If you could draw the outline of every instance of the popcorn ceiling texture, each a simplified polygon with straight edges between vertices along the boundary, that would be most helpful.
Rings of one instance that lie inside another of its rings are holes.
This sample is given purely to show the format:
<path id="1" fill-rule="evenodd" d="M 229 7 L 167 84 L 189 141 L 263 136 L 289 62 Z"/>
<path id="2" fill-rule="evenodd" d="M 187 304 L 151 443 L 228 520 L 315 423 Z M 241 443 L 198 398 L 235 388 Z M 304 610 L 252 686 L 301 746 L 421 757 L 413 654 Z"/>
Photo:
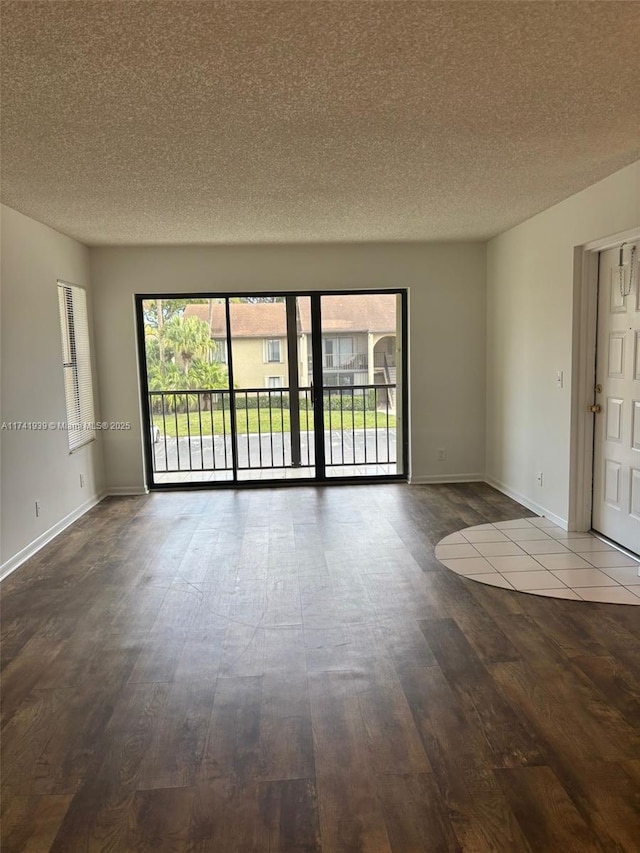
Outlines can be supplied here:
<path id="1" fill-rule="evenodd" d="M 198 1 L 2 2 L 2 202 L 88 244 L 224 243 L 486 239 L 636 160 L 640 154 L 640 2 L 202 2 Z"/>

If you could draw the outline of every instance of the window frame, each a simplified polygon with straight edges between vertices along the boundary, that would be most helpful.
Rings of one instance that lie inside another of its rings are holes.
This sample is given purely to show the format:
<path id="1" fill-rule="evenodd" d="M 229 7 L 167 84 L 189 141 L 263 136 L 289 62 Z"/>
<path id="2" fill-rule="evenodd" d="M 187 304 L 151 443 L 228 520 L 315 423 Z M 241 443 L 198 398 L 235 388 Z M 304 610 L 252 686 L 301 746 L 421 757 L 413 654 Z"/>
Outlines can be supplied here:
<path id="1" fill-rule="evenodd" d="M 264 338 L 264 363 L 273 364 L 282 363 L 282 340 L 279 338 Z M 278 350 L 278 358 L 271 358 L 271 345 L 277 344 Z"/>
<path id="2" fill-rule="evenodd" d="M 282 375 L 266 375 L 265 378 L 265 387 L 272 390 L 277 390 L 285 387 L 284 379 L 286 378 Z M 280 384 L 276 385 L 270 384 L 272 380 L 278 380 Z"/>
<path id="3" fill-rule="evenodd" d="M 58 307 L 62 354 L 63 384 L 65 400 L 66 420 L 66 428 L 69 452 L 73 453 L 96 440 L 94 395 L 89 334 L 89 320 L 87 292 L 84 287 L 57 280 Z"/>
<path id="4" fill-rule="evenodd" d="M 212 341 L 213 346 L 211 350 L 211 359 L 212 363 L 216 363 L 228 365 L 228 344 L 226 338 L 214 338 Z"/>

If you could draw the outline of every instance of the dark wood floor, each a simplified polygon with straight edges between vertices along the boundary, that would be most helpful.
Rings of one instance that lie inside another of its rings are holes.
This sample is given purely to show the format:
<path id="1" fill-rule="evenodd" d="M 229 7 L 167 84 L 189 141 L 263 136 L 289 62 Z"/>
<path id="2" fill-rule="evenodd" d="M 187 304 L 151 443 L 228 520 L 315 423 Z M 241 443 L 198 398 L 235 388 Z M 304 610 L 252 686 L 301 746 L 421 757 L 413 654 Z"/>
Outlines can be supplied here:
<path id="1" fill-rule="evenodd" d="M 635 608 L 540 598 L 476 584 L 445 570 L 433 557 L 433 545 L 444 535 L 464 526 L 531 514 L 485 485 L 414 487 L 397 485 L 174 493 L 106 500 L 3 582 L 3 851 L 287 851 L 444 852 L 640 851 L 640 621 Z"/>

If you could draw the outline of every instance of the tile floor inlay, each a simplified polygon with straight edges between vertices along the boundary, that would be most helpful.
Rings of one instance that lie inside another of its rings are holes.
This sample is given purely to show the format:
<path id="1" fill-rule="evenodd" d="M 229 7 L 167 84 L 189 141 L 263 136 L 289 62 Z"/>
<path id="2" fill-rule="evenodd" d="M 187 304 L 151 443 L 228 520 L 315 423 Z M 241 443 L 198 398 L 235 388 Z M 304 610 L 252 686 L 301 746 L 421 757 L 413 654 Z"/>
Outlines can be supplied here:
<path id="1" fill-rule="evenodd" d="M 591 534 L 566 532 L 544 517 L 531 517 L 511 521 L 473 526 L 444 537 L 435 547 L 435 556 L 448 569 L 471 580 L 497 587 L 543 596 L 593 602 L 640 605 L 640 562 Z"/>

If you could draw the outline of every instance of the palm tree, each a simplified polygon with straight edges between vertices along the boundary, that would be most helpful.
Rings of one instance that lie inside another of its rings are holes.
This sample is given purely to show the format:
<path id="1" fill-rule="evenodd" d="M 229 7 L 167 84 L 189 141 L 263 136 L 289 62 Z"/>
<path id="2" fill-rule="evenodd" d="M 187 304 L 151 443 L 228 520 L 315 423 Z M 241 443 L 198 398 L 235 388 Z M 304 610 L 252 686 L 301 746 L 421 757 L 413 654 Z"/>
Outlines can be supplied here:
<path id="1" fill-rule="evenodd" d="M 189 388 L 196 390 L 207 391 L 215 389 L 228 389 L 228 372 L 226 367 L 219 363 L 214 363 L 198 359 L 193 361 L 189 376 Z M 204 407 L 205 411 L 212 407 L 212 393 L 205 393 L 203 396 Z"/>
<path id="2" fill-rule="evenodd" d="M 162 398 L 163 404 L 156 403 L 157 407 L 166 411 L 174 408 L 189 411 L 196 396 L 185 392 L 199 390 L 207 392 L 203 395 L 205 409 L 212 407 L 212 396 L 208 389 L 228 389 L 228 370 L 222 363 L 209 361 L 211 350 L 210 326 L 204 321 L 196 317 L 187 317 L 174 315 L 157 326 L 149 323 L 145 328 L 145 335 L 147 362 L 147 374 L 149 391 L 173 391 L 182 393 Z"/>
<path id="3" fill-rule="evenodd" d="M 185 392 L 186 387 L 185 375 L 174 362 L 165 362 L 164 364 L 158 363 L 148 366 L 147 373 L 148 388 L 150 392 L 166 391 Z M 159 397 L 156 398 L 156 405 L 158 410 L 172 411 L 174 407 L 178 409 L 184 406 L 185 400 L 184 394 L 175 393 L 175 395 Z"/>
<path id="4" fill-rule="evenodd" d="M 216 362 L 210 362 L 199 359 L 194 359 L 190 373 L 189 380 L 189 387 L 195 389 L 200 389 L 204 390 L 213 389 L 228 389 L 228 372 L 226 366 Z"/>
<path id="5" fill-rule="evenodd" d="M 162 329 L 162 337 L 171 344 L 182 363 L 185 375 L 188 374 L 194 358 L 206 358 L 211 345 L 210 332 L 209 327 L 206 322 L 196 317 L 173 317 L 170 321 L 166 322 Z"/>

